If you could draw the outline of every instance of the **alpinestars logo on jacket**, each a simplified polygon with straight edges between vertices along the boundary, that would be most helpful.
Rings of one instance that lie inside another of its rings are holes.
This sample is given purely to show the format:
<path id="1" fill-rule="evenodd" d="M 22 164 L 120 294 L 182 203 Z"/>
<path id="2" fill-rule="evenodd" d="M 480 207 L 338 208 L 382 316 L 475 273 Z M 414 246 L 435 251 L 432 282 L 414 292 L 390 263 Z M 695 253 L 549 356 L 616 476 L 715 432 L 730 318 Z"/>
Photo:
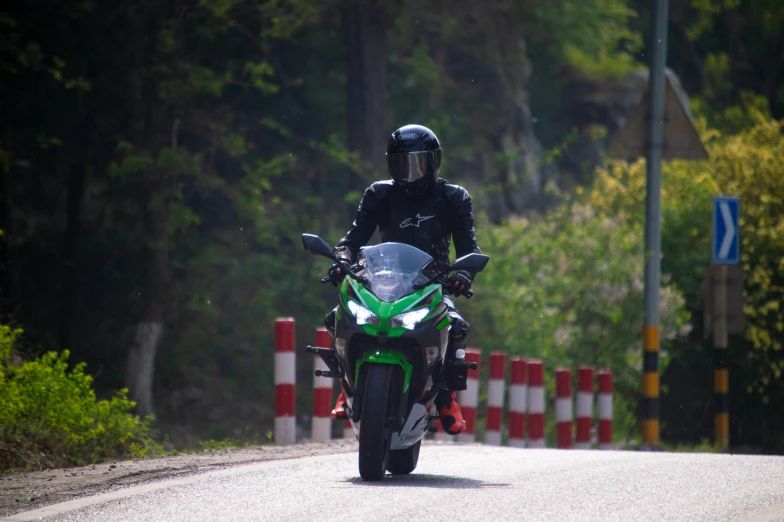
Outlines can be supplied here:
<path id="1" fill-rule="evenodd" d="M 413 227 L 419 227 L 422 222 L 435 217 L 434 215 L 426 216 L 422 216 L 418 213 L 414 218 L 407 218 L 400 224 L 400 228 Z"/>

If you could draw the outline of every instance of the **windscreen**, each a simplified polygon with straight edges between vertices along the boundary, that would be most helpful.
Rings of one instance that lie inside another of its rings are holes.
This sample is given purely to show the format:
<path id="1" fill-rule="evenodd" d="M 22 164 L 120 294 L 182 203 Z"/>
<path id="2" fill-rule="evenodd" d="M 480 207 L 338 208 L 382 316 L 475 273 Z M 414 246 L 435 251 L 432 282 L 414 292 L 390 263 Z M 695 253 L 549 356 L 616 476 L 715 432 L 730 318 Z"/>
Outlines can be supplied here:
<path id="1" fill-rule="evenodd" d="M 432 257 L 426 253 L 410 245 L 390 242 L 368 247 L 363 247 L 360 252 L 360 261 L 365 268 L 359 273 L 369 280 L 368 289 L 381 300 L 387 302 L 392 302 L 414 291 L 414 284 L 427 281 L 427 277 L 422 274 L 422 270 L 432 261 Z"/>

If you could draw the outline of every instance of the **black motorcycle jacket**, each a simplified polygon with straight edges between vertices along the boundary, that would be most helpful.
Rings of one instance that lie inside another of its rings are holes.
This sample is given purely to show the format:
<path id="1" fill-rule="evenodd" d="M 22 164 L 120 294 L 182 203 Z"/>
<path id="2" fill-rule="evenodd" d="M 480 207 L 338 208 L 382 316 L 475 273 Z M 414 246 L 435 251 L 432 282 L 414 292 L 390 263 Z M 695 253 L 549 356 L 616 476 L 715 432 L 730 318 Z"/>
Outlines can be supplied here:
<path id="1" fill-rule="evenodd" d="M 481 253 L 475 238 L 474 221 L 471 197 L 465 189 L 457 185 L 449 184 L 446 179 L 438 178 L 431 190 L 417 198 L 408 197 L 403 189 L 390 180 L 376 182 L 366 189 L 352 226 L 336 247 L 336 254 L 355 263 L 359 249 L 367 243 L 378 227 L 381 242 L 398 242 L 408 244 L 427 252 L 434 260 L 433 270 L 441 270 L 449 265 L 450 236 L 454 241 L 457 258 L 472 253 Z"/>

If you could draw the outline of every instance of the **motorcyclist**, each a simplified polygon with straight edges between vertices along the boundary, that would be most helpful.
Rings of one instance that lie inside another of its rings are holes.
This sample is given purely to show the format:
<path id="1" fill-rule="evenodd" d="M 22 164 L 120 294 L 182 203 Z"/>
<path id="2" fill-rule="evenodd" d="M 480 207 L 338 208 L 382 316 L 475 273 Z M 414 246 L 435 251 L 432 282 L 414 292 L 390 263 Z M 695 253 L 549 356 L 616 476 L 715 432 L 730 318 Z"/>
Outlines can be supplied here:
<path id="1" fill-rule="evenodd" d="M 336 257 L 350 265 L 356 262 L 359 249 L 367 243 L 378 227 L 381 242 L 398 242 L 412 245 L 428 253 L 434 260 L 433 269 L 438 270 L 449 266 L 450 235 L 454 241 L 457 258 L 472 253 L 480 253 L 474 234 L 474 222 L 471 198 L 466 190 L 439 177 L 441 150 L 439 140 L 431 130 L 421 125 L 406 125 L 393 132 L 387 144 L 386 161 L 391 180 L 378 181 L 366 189 L 352 226 L 335 248 Z M 435 400 L 443 429 L 450 434 L 458 434 L 466 429 L 454 390 L 441 389 Z M 456 350 L 465 347 L 469 332 L 469 324 L 457 313 L 452 298 L 444 297 L 451 319 L 450 336 L 447 357 L 453 357 Z M 457 271 L 447 279 L 446 292 L 454 296 L 467 295 L 475 274 L 467 271 Z M 333 418 L 346 418 L 346 399 L 342 390 L 332 413 Z M 334 263 L 328 273 L 332 283 L 337 286 L 345 276 L 339 264 Z M 325 324 L 334 339 L 335 323 L 335 309 L 325 317 Z"/>

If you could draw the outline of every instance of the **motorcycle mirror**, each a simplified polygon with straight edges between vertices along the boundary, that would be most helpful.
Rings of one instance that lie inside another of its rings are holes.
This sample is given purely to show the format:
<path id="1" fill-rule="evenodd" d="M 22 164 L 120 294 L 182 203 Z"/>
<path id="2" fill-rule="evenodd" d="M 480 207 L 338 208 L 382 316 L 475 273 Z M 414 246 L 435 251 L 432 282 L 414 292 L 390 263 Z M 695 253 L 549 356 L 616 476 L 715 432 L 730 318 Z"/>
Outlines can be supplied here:
<path id="1" fill-rule="evenodd" d="M 318 254 L 334 260 L 332 249 L 323 239 L 316 235 L 308 234 L 302 234 L 302 240 L 305 250 L 314 255 Z"/>
<path id="2" fill-rule="evenodd" d="M 451 266 L 451 270 L 471 270 L 477 272 L 481 272 L 485 267 L 489 260 L 489 256 L 476 253 L 471 253 L 456 260 Z"/>

